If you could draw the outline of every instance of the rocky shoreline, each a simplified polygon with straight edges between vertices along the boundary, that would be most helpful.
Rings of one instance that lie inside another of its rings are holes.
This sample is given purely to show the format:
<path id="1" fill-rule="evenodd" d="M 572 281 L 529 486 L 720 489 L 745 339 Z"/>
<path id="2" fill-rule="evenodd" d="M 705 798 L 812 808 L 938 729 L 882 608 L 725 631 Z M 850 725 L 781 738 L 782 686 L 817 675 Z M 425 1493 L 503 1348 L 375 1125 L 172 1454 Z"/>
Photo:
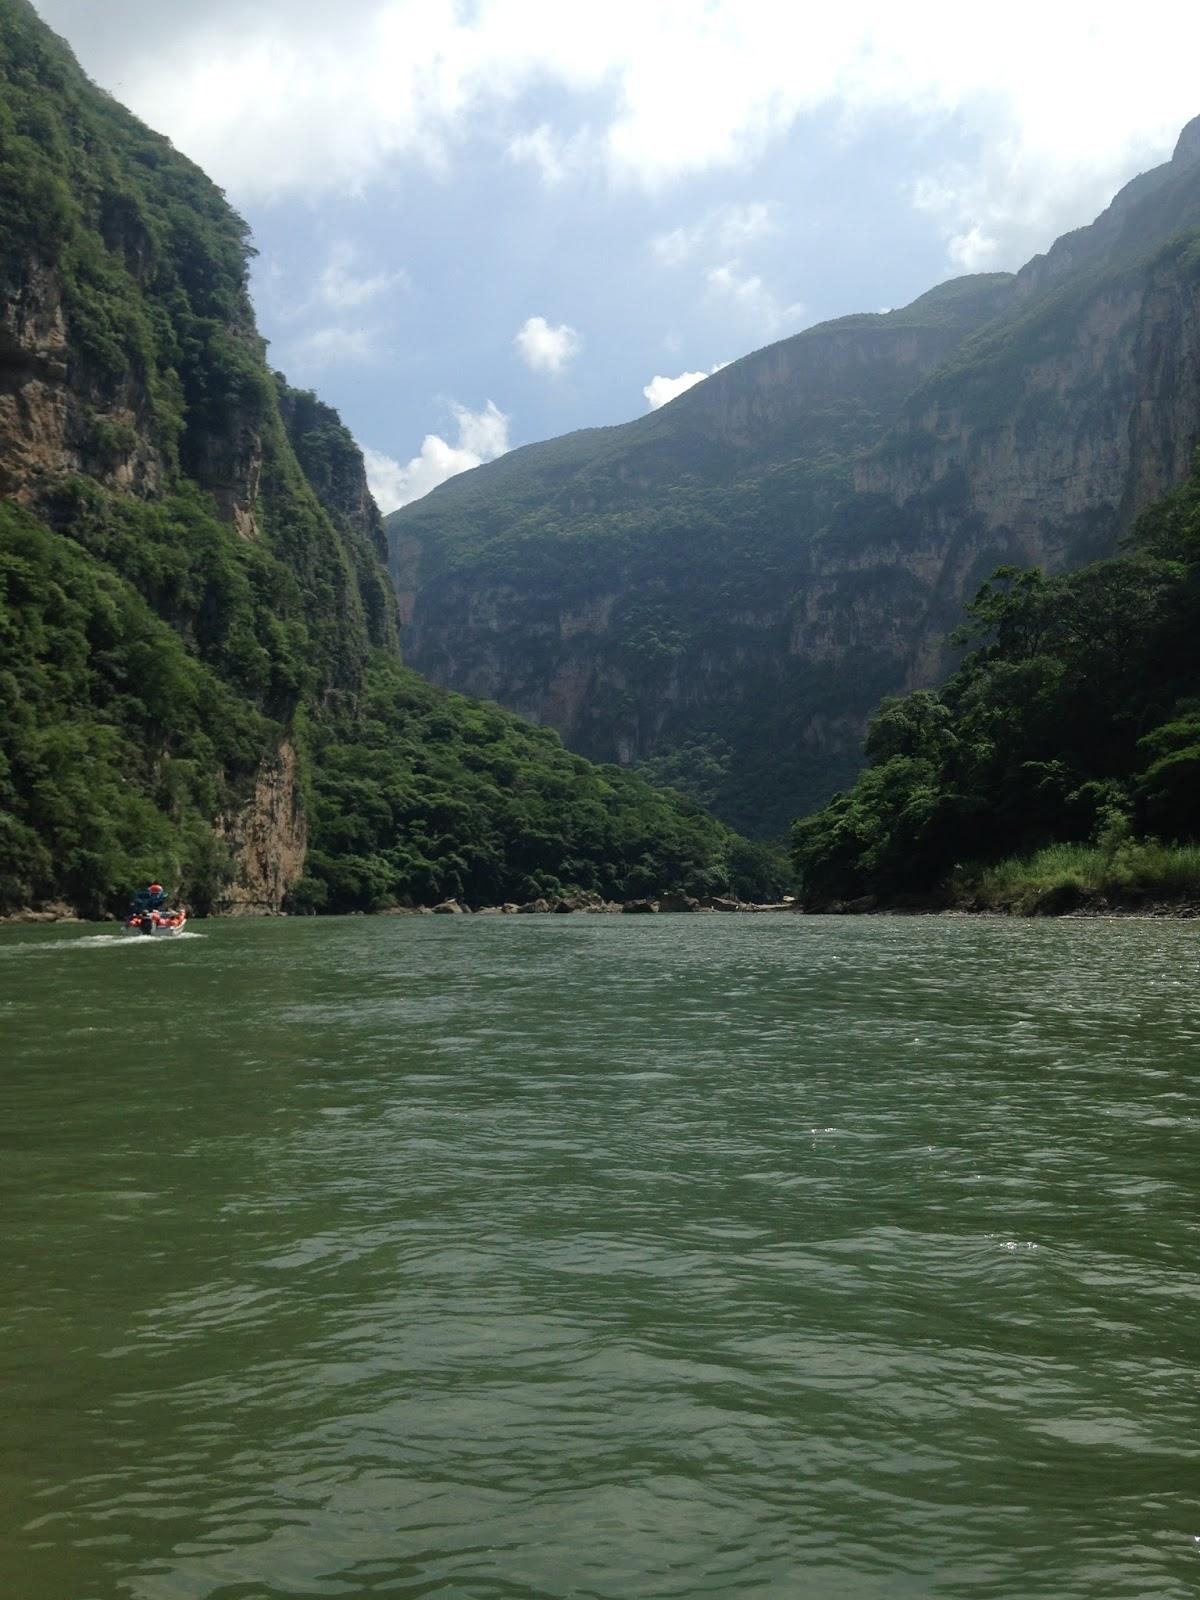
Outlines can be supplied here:
<path id="1" fill-rule="evenodd" d="M 10 924 L 29 925 L 64 923 L 80 924 L 86 920 L 78 915 L 72 907 L 60 902 L 54 902 L 41 908 L 23 907 L 14 912 L 0 915 L 0 925 Z"/>
<path id="2" fill-rule="evenodd" d="M 1030 906 L 985 903 L 978 899 L 957 903 L 909 898 L 891 902 L 870 897 L 807 906 L 792 896 L 770 903 L 745 902 L 724 897 L 695 897 L 674 893 L 622 902 L 607 901 L 594 892 L 476 907 L 451 899 L 432 906 L 391 906 L 374 913 L 350 913 L 354 915 L 403 916 L 456 915 L 492 916 L 509 915 L 554 915 L 743 914 L 787 913 L 808 916 L 930 916 L 1047 918 L 1200 918 L 1200 903 L 1133 897 L 1116 900 L 1089 893 L 1066 895 L 1052 891 Z M 82 924 L 89 921 L 63 902 L 55 902 L 42 907 L 26 907 L 0 916 L 0 925 Z M 244 907 L 212 911 L 209 919 L 288 916 L 286 912 L 266 907 L 251 909 Z"/>
<path id="3" fill-rule="evenodd" d="M 801 909 L 791 896 L 777 903 L 751 903 L 723 897 L 695 898 L 682 893 L 673 893 L 621 902 L 606 900 L 596 892 L 581 892 L 572 895 L 537 899 L 524 903 L 506 902 L 502 904 L 473 908 L 461 901 L 450 899 L 432 907 L 393 907 L 381 913 L 385 915 L 500 915 L 611 914 L 677 914 L 794 912 Z"/>
<path id="4" fill-rule="evenodd" d="M 433 906 L 389 906 L 369 915 L 387 916 L 569 914 L 675 914 L 797 912 L 802 909 L 792 897 L 776 903 L 753 903 L 722 897 L 694 898 L 678 892 L 623 902 L 607 901 L 592 891 L 561 897 L 541 898 L 525 903 L 510 902 L 476 908 L 452 898 Z M 0 916 L 0 924 L 34 925 L 60 923 L 78 924 L 87 921 L 65 903 L 57 902 L 39 908 L 27 907 Z M 210 919 L 282 917 L 289 913 L 264 905 L 223 907 L 210 913 Z"/>

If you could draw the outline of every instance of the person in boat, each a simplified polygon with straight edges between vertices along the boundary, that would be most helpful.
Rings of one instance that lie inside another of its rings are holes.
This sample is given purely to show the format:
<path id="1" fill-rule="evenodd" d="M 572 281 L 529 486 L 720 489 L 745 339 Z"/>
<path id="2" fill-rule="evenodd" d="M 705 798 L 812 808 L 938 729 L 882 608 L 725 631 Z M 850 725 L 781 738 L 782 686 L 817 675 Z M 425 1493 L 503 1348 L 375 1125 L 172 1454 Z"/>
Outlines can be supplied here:
<path id="1" fill-rule="evenodd" d="M 152 884 L 135 892 L 132 898 L 132 910 L 136 913 L 160 912 L 165 906 L 167 897 L 165 891 L 159 883 Z"/>

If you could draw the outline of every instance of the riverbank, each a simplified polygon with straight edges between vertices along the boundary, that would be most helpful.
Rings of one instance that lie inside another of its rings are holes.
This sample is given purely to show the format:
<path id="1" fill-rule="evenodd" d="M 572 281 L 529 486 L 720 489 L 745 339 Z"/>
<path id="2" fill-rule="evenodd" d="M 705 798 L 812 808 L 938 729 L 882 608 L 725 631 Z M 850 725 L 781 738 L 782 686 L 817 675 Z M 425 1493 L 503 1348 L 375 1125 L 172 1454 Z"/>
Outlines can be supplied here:
<path id="1" fill-rule="evenodd" d="M 1070 844 L 1052 845 L 1028 857 L 1010 859 L 988 867 L 959 867 L 950 881 L 923 893 L 875 894 L 822 901 L 791 897 L 761 904 L 725 896 L 694 897 L 673 891 L 626 901 L 612 901 L 590 891 L 477 907 L 455 898 L 424 906 L 393 905 L 358 914 L 392 916 L 463 915 L 564 915 L 751 914 L 778 913 L 837 915 L 898 914 L 987 914 L 1024 917 L 1083 916 L 1200 917 L 1200 846 L 1124 840 L 1115 848 Z M 0 924 L 78 923 L 85 920 L 66 902 L 57 901 L 0 915 Z M 208 915 L 223 919 L 288 915 L 276 906 L 238 902 L 215 907 Z"/>
<path id="2" fill-rule="evenodd" d="M 397 916 L 459 915 L 652 914 L 754 914 L 800 911 L 801 907 L 791 898 L 769 903 L 747 902 L 725 897 L 694 898 L 677 892 L 622 902 L 608 901 L 593 893 L 583 892 L 574 895 L 477 907 L 452 899 L 430 906 L 389 905 L 371 913 L 352 913 L 356 915 Z M 55 902 L 42 907 L 26 907 L 0 916 L 0 925 L 77 924 L 88 921 L 65 903 Z M 208 917 L 225 921 L 289 916 L 284 910 L 263 905 L 242 904 L 213 910 Z M 203 919 L 192 912 L 193 920 Z M 117 921 L 114 917 L 100 920 Z"/>
<path id="3" fill-rule="evenodd" d="M 1200 917 L 1200 900 L 1173 900 L 1130 898 L 1112 900 L 1104 895 L 1085 891 L 1081 894 L 1049 892 L 1027 903 L 1019 904 L 992 903 L 979 898 L 964 902 L 947 900 L 945 896 L 929 897 L 906 896 L 890 899 L 865 896 L 853 901 L 792 906 L 787 909 L 809 916 L 903 916 L 1031 918 L 1161 918 L 1192 919 Z"/>
<path id="4" fill-rule="evenodd" d="M 54 902 L 42 907 L 24 907 L 10 913 L 0 915 L 0 924 L 29 925 L 65 923 L 79 924 L 86 920 L 78 915 L 74 909 L 62 902 Z"/>
<path id="5" fill-rule="evenodd" d="M 458 900 L 448 900 L 431 907 L 390 907 L 380 914 L 387 915 L 472 915 L 641 914 L 758 914 L 770 912 L 793 912 L 801 909 L 793 897 L 778 902 L 766 903 L 745 902 L 727 897 L 695 898 L 679 892 L 621 902 L 605 900 L 596 893 L 582 892 L 576 894 L 552 898 L 540 898 L 524 903 L 511 902 L 474 908 Z"/>
<path id="6" fill-rule="evenodd" d="M 1114 848 L 1076 844 L 1055 844 L 1026 857 L 1008 859 L 989 867 L 959 867 L 950 881 L 922 894 L 867 895 L 842 901 L 804 902 L 809 913 L 839 914 L 896 913 L 987 913 L 1020 916 L 1200 916 L 1200 846 L 1164 844 L 1154 840 L 1123 840 Z"/>

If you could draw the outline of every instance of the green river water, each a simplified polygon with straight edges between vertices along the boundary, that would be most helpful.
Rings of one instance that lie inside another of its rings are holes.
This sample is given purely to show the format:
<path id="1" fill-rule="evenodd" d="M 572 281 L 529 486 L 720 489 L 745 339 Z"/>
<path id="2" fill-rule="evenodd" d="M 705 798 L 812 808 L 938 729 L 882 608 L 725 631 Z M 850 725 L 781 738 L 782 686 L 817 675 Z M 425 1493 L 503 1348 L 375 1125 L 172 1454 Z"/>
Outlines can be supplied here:
<path id="1" fill-rule="evenodd" d="M 463 1599 L 741 1597 L 1164 1600 L 1200 1593 L 1200 925 L 1182 922 L 759 916 L 430 918 L 199 924 L 185 940 L 134 943 L 91 928 L 0 930 L 0 1594 L 7 1600 L 282 1600 L 433 1595 Z"/>

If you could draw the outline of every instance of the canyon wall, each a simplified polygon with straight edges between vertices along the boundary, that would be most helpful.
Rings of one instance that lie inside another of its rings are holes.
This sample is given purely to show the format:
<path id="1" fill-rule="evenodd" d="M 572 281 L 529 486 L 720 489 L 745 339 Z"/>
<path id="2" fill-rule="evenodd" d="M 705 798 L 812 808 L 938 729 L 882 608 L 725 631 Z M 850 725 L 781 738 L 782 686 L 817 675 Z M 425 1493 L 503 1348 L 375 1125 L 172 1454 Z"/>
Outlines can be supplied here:
<path id="1" fill-rule="evenodd" d="M 1006 562 L 1061 570 L 1113 551 L 1140 511 L 1189 473 L 1200 407 L 1200 120 L 1186 128 L 1172 162 L 1133 181 L 1093 225 L 1066 237 L 1019 272 L 951 281 L 897 313 L 841 319 L 742 358 L 644 420 L 533 446 L 455 480 L 388 519 L 392 575 L 399 595 L 408 660 L 437 681 L 502 703 L 554 727 L 585 756 L 631 764 L 687 789 L 744 830 L 778 834 L 791 815 L 821 802 L 854 773 L 866 717 L 882 695 L 938 682 L 953 661 L 946 639 L 980 582 Z"/>

